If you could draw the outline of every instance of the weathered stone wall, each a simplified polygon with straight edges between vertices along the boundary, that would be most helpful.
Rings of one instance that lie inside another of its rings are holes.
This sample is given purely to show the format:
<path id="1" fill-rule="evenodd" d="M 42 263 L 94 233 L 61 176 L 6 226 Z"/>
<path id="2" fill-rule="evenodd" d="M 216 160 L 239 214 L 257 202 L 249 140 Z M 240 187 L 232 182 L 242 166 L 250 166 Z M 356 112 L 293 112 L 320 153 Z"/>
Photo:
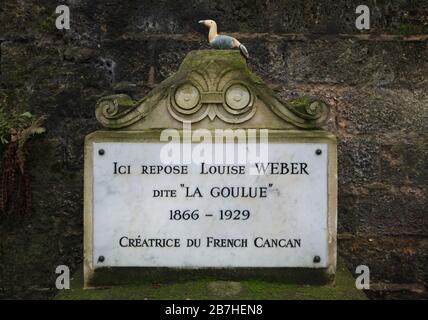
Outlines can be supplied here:
<path id="1" fill-rule="evenodd" d="M 218 22 L 221 31 L 232 33 L 246 45 L 251 55 L 249 65 L 284 98 L 311 93 L 324 98 L 334 107 L 328 128 L 339 137 L 339 252 L 353 271 L 358 264 L 367 264 L 371 269 L 372 282 L 410 285 L 414 292 L 404 292 L 404 296 L 427 296 L 422 287 L 428 283 L 428 217 L 427 213 L 428 97 L 428 2 L 424 0 L 364 1 L 371 9 L 371 30 L 362 32 L 353 27 L 359 0 L 345 1 L 310 0 L 306 1 L 211 1 L 181 0 L 167 1 L 105 0 L 99 1 L 3 0 L 0 5 L 0 95 L 7 98 L 7 108 L 48 115 L 46 135 L 35 139 L 30 156 L 35 211 L 22 222 L 15 217 L 0 217 L 0 297 L 48 297 L 54 294 L 55 266 L 66 263 L 74 271 L 82 260 L 83 136 L 99 128 L 94 113 L 95 103 L 100 96 L 121 92 L 140 97 L 177 69 L 184 56 L 191 50 L 207 48 L 206 32 L 196 21 L 210 17 Z M 71 10 L 71 30 L 61 32 L 55 28 L 55 8 L 59 3 L 68 4 Z M 390 285 L 391 290 L 401 286 Z"/>

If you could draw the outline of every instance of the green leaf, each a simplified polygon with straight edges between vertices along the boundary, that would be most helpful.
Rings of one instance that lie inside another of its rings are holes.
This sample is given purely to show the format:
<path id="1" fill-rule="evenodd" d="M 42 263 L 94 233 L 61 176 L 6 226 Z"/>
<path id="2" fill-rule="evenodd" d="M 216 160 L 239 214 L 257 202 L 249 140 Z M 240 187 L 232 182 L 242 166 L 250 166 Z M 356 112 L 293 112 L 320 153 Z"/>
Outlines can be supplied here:
<path id="1" fill-rule="evenodd" d="M 20 115 L 20 116 L 28 118 L 33 118 L 33 115 L 29 112 L 25 112 Z"/>
<path id="2" fill-rule="evenodd" d="M 41 134 L 45 132 L 47 130 L 43 127 L 39 127 L 35 129 L 35 134 Z"/>

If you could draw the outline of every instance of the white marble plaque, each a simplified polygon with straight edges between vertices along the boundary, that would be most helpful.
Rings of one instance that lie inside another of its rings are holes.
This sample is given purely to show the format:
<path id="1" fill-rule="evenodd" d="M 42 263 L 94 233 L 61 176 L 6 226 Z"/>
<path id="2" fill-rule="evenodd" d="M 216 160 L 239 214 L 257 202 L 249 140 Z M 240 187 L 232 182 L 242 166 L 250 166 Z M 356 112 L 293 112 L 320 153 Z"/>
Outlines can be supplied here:
<path id="1" fill-rule="evenodd" d="M 209 267 L 299 267 L 322 268 L 327 267 L 328 243 L 327 212 L 328 200 L 327 183 L 328 143 L 297 143 L 273 142 L 269 144 L 269 161 L 264 167 L 268 169 L 265 175 L 250 174 L 250 169 L 254 164 L 244 165 L 244 169 L 235 167 L 235 171 L 228 174 L 202 174 L 201 164 L 190 163 L 169 174 L 165 173 L 168 169 L 160 160 L 160 151 L 164 144 L 159 142 L 93 142 L 93 267 L 180 267 L 190 268 Z M 162 166 L 162 172 L 156 174 L 157 166 Z M 205 173 L 211 165 L 205 164 Z M 105 154 L 98 154 L 102 148 Z"/>

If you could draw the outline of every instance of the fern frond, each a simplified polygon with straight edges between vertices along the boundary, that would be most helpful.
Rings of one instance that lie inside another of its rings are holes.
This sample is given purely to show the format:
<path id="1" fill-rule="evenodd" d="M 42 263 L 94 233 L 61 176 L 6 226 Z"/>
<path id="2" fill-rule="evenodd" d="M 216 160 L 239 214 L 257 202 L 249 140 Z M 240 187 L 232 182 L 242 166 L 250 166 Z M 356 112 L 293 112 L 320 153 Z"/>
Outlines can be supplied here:
<path id="1" fill-rule="evenodd" d="M 25 145 L 32 135 L 39 134 L 45 132 L 45 128 L 41 127 L 43 123 L 46 118 L 45 116 L 41 116 L 41 117 L 32 120 L 31 124 L 26 128 L 21 131 L 18 136 L 18 147 L 16 152 L 17 158 L 18 163 L 21 171 L 23 174 L 24 169 L 24 165 L 26 157 L 25 158 L 24 147 Z"/>

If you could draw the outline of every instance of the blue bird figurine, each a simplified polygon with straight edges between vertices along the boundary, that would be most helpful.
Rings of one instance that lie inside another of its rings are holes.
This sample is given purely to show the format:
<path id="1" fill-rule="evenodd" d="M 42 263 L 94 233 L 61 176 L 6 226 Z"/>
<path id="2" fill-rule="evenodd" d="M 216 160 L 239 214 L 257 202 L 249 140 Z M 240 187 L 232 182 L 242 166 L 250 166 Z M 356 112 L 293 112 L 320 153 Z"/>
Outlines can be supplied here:
<path id="1" fill-rule="evenodd" d="M 245 46 L 238 41 L 237 39 L 230 36 L 224 35 L 219 35 L 216 22 L 212 20 L 200 20 L 199 23 L 204 25 L 209 28 L 208 39 L 210 46 L 216 49 L 230 49 L 239 48 L 244 57 L 247 59 L 249 58 L 248 52 Z"/>

